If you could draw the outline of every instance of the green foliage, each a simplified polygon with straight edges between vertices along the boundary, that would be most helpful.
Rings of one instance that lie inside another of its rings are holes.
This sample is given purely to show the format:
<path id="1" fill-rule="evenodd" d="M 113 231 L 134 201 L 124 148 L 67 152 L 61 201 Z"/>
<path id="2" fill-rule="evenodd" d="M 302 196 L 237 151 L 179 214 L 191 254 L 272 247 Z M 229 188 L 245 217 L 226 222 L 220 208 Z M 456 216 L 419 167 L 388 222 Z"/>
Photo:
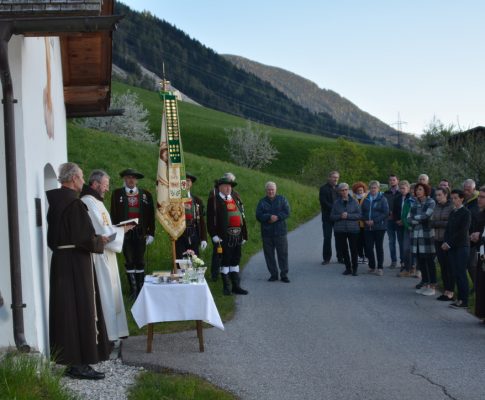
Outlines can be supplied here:
<path id="1" fill-rule="evenodd" d="M 225 130 L 236 127 L 243 127 L 248 123 L 244 119 L 206 108 L 183 102 L 179 102 L 180 125 L 183 139 L 184 151 L 223 161 L 231 161 L 229 153 L 220 150 L 228 144 Z M 268 131 L 272 144 L 278 151 L 278 158 L 269 165 L 263 168 L 262 171 L 274 175 L 299 181 L 301 172 L 310 156 L 311 151 L 317 148 L 325 148 L 329 153 L 337 150 L 339 144 L 336 140 L 314 135 L 277 128 L 262 125 L 263 129 Z M 357 148 L 376 164 L 378 171 L 376 178 L 382 181 L 387 179 L 390 164 L 396 160 L 402 170 L 413 164 L 413 158 L 418 166 L 421 158 L 408 151 L 390 147 L 366 145 L 357 143 Z M 118 93 L 131 90 L 137 93 L 141 102 L 149 112 L 148 123 L 153 134 L 159 138 L 161 126 L 161 105 L 157 92 L 136 88 L 117 82 L 113 82 L 113 92 Z M 416 180 L 414 172 L 411 179 Z"/>
<path id="2" fill-rule="evenodd" d="M 349 183 L 349 185 L 357 181 L 367 181 L 372 177 L 377 176 L 377 168 L 374 162 L 367 158 L 366 154 L 360 150 L 356 144 L 342 139 L 337 139 L 338 146 L 334 151 L 330 152 L 323 148 L 318 148 L 312 151 L 307 163 L 302 172 L 302 178 L 303 182 L 324 182 L 329 172 L 335 170 L 340 171 L 340 181 Z M 325 166 L 325 171 L 321 166 Z"/>
<path id="3" fill-rule="evenodd" d="M 5 399 L 28 400 L 32 399 L 59 400 L 73 400 L 76 398 L 70 394 L 61 386 L 60 381 L 63 371 L 62 369 L 52 369 L 48 361 L 36 355 L 13 352 L 5 354 L 0 360 L 0 399 Z"/>
<path id="4" fill-rule="evenodd" d="M 237 397 L 212 385 L 206 381 L 193 375 L 159 374 L 151 372 L 143 373 L 138 377 L 135 385 L 129 389 L 128 400 L 150 400 L 154 399 L 167 400 L 231 400 Z"/>
<path id="5" fill-rule="evenodd" d="M 226 172 L 231 171 L 236 175 L 238 184 L 237 188 L 245 204 L 249 235 L 249 239 L 243 249 L 242 266 L 254 254 L 261 249 L 260 228 L 255 216 L 255 208 L 260 198 L 264 196 L 264 183 L 270 179 L 277 183 L 279 192 L 287 197 L 292 208 L 292 214 L 288 222 L 289 229 L 293 229 L 319 212 L 318 194 L 316 187 L 310 187 L 266 173 L 257 172 L 225 162 L 196 155 L 185 152 L 186 168 L 199 178 L 193 187 L 193 192 L 205 201 L 216 179 L 220 177 Z M 158 146 L 133 141 L 110 134 L 87 129 L 73 124 L 68 124 L 68 160 L 78 163 L 87 175 L 93 169 L 100 168 L 106 170 L 111 177 L 111 189 L 122 186 L 122 180 L 118 175 L 120 171 L 128 167 L 134 168 L 145 174 L 145 178 L 140 182 L 140 186 L 154 193 L 158 155 Z M 169 270 L 171 266 L 171 245 L 169 237 L 157 223 L 155 242 L 147 248 L 147 271 Z M 232 296 L 223 296 L 220 282 L 209 282 L 217 306 L 223 320 L 231 319 L 234 308 L 234 300 Z M 184 329 L 193 329 L 193 322 L 162 324 L 155 325 L 156 332 L 169 332 Z M 129 291 L 125 276 L 122 255 L 118 259 L 124 294 Z M 145 331 L 138 329 L 128 311 L 130 334 L 138 334 Z M 201 255 L 207 265 L 210 265 L 211 246 Z M 110 197 L 108 192 L 105 202 L 109 209 Z M 131 310 L 131 303 L 126 299 L 126 309 Z"/>
<path id="6" fill-rule="evenodd" d="M 276 89 L 269 83 L 235 66 L 227 60 L 169 23 L 149 14 L 134 11 L 122 3 L 115 2 L 115 13 L 126 16 L 113 36 L 113 62 L 130 72 L 131 82 L 141 84 L 138 63 L 159 76 L 163 75 L 163 64 L 170 80 L 175 87 L 199 103 L 211 108 L 247 118 L 268 125 L 303 131 L 330 137 L 347 136 L 368 143 L 374 143 L 369 135 L 361 129 L 337 123 L 331 115 L 325 112 L 315 113 L 301 106 Z"/>
<path id="7" fill-rule="evenodd" d="M 483 132 L 472 132 L 465 134 L 460 133 L 458 129 L 452 124 L 446 125 L 435 117 L 425 129 L 421 138 L 420 145 L 424 154 L 423 170 L 430 176 L 431 181 L 436 182 L 443 178 L 448 179 L 453 186 L 460 186 L 463 180 L 471 178 L 478 182 L 485 183 L 485 142 Z"/>

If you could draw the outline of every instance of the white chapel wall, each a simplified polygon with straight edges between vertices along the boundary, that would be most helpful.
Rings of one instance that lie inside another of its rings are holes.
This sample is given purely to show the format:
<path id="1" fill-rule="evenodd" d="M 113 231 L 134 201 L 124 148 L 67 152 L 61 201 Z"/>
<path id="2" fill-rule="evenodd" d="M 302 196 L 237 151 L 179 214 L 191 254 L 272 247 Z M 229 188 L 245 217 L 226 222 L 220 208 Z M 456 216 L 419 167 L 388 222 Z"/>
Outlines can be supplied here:
<path id="1" fill-rule="evenodd" d="M 49 259 L 46 244 L 46 206 L 45 190 L 56 186 L 55 173 L 59 165 L 67 160 L 66 120 L 63 93 L 60 43 L 58 38 L 26 38 L 16 36 L 11 39 L 9 46 L 9 56 L 12 52 L 11 63 L 12 77 L 14 84 L 14 94 L 18 101 L 15 107 L 17 157 L 19 220 L 21 251 L 23 302 L 27 305 L 24 311 L 24 322 L 27 344 L 47 354 L 48 348 L 48 327 Z M 0 327 L 0 346 L 13 345 L 11 314 L 9 320 L 9 332 L 4 332 L 4 323 Z M 36 198 L 40 199 L 42 222 L 41 226 L 36 226 Z M 3 270 L 0 274 L 0 282 L 10 283 L 10 276 L 5 280 Z M 1 261 L 3 265 L 9 265 L 9 259 L 4 260 L 3 251 Z M 12 299 L 8 294 L 8 309 Z M 9 243 L 7 239 L 0 243 Z"/>

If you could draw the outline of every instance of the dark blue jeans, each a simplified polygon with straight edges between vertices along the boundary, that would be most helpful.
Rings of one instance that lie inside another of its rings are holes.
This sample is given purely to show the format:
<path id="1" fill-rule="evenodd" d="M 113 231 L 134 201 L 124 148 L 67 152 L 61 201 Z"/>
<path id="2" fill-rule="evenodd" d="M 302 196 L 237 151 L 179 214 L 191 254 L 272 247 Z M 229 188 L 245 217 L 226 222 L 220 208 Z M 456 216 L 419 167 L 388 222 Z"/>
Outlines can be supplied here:
<path id="1" fill-rule="evenodd" d="M 332 240 L 333 222 L 328 219 L 322 219 L 323 239 L 323 260 L 326 261 L 330 261 L 332 256 Z"/>
<path id="2" fill-rule="evenodd" d="M 263 250 L 267 266 L 272 278 L 273 277 L 278 277 L 278 270 L 276 262 L 275 251 L 278 259 L 278 264 L 281 278 L 287 277 L 288 271 L 288 246 L 287 237 L 285 234 L 284 236 L 266 237 L 262 237 L 263 243 Z"/>
<path id="3" fill-rule="evenodd" d="M 391 259 L 392 263 L 396 263 L 397 261 L 396 244 L 397 230 L 398 226 L 395 221 L 391 220 L 387 220 L 387 232 L 389 240 L 389 247 Z"/>
<path id="4" fill-rule="evenodd" d="M 467 262 L 469 257 L 470 247 L 462 247 L 460 248 L 452 248 L 448 250 L 449 254 L 449 261 L 454 274 L 458 290 L 458 299 L 462 301 L 464 305 L 468 305 L 468 301 L 469 287 L 467 275 Z"/>
<path id="5" fill-rule="evenodd" d="M 376 257 L 377 259 L 377 268 L 382 270 L 384 257 L 383 242 L 384 238 L 385 230 L 366 230 L 365 235 L 366 253 L 369 260 L 369 268 L 374 269 L 376 268 Z M 375 253 L 373 252 L 375 248 Z"/>
<path id="6" fill-rule="evenodd" d="M 412 264 L 411 241 L 411 235 L 410 231 L 403 226 L 398 225 L 396 230 L 399 247 L 400 256 L 400 260 L 403 265 L 402 271 L 403 270 L 409 271 Z"/>

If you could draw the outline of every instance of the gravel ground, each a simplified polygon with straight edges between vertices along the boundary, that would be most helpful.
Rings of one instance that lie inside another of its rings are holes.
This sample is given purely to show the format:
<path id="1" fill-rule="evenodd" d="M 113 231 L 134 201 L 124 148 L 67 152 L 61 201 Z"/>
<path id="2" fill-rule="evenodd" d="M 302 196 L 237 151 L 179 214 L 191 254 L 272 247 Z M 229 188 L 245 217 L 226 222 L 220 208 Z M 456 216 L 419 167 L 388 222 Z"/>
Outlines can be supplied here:
<path id="1" fill-rule="evenodd" d="M 122 400 L 127 399 L 127 389 L 134 384 L 135 379 L 140 372 L 145 369 L 142 367 L 134 367 L 123 364 L 120 359 L 115 360 L 108 360 L 92 366 L 98 371 L 106 373 L 106 378 L 98 381 L 73 379 L 64 376 L 61 380 L 62 385 L 79 397 L 80 399 L 93 400 Z"/>

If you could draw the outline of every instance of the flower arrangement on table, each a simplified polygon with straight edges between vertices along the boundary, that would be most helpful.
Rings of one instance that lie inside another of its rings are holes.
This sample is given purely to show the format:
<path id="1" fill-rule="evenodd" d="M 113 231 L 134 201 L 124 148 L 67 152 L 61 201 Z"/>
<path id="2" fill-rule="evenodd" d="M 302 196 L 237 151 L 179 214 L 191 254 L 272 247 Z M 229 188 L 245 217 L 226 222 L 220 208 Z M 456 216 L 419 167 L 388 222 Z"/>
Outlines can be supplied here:
<path id="1" fill-rule="evenodd" d="M 194 267 L 201 267 L 205 264 L 203 260 L 197 256 L 193 250 L 189 249 L 190 250 L 186 250 L 182 255 L 185 257 L 183 258 L 189 259 Z"/>

